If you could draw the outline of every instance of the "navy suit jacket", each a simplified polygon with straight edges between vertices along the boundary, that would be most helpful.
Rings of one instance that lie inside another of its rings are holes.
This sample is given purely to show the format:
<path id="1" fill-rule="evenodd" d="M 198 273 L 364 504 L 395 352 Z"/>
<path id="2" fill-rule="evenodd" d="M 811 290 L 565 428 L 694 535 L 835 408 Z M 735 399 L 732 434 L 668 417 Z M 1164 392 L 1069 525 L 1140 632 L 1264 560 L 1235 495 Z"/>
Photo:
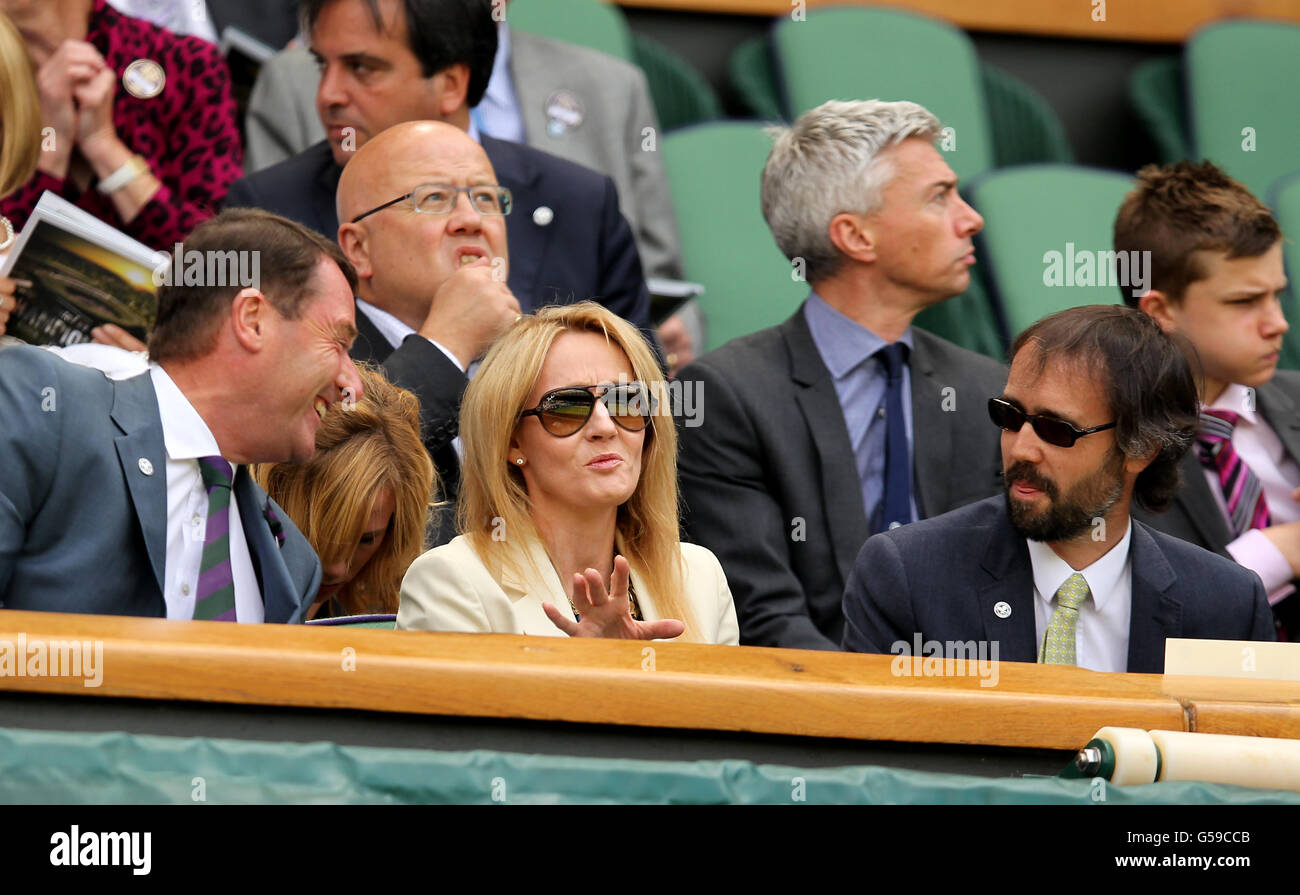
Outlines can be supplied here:
<path id="1" fill-rule="evenodd" d="M 918 632 L 923 641 L 998 641 L 1000 661 L 1036 662 L 1038 654 L 1032 566 L 1025 540 L 1011 526 L 1001 494 L 929 520 L 914 523 L 870 537 L 859 554 L 844 594 L 844 649 L 885 654 L 896 641 L 911 641 Z M 1188 638 L 1272 641 L 1275 637 L 1271 612 L 1259 576 L 1228 560 L 1157 531 L 1134 519 L 1130 548 L 1132 601 L 1127 672 L 1163 674 L 1165 638 Z M 1004 619 L 993 611 L 997 603 L 1006 602 L 1012 610 Z"/>
<path id="2" fill-rule="evenodd" d="M 164 617 L 167 504 L 166 455 L 156 394 L 148 374 L 114 382 L 96 370 L 69 363 L 49 352 L 26 345 L 0 349 L 0 505 L 0 608 Z M 266 622 L 300 622 L 314 600 L 321 578 L 321 565 L 313 549 L 287 516 L 241 467 L 233 486 L 254 569 L 264 599 Z M 283 548 L 276 542 L 276 529 L 285 535 Z"/>
<path id="3" fill-rule="evenodd" d="M 565 304 L 591 298 L 648 332 L 650 328 L 650 300 L 631 228 L 619 210 L 616 186 L 609 177 L 533 148 L 484 136 L 481 141 L 501 185 L 511 190 L 514 206 L 506 220 L 509 257 L 508 285 L 526 314 L 548 304 Z M 234 182 L 225 201 L 226 207 L 252 206 L 266 209 L 311 227 L 334 242 L 339 226 L 335 202 L 337 186 L 342 169 L 335 163 L 328 142 L 322 141 L 294 157 Z M 533 213 L 544 206 L 553 214 L 547 223 Z"/>

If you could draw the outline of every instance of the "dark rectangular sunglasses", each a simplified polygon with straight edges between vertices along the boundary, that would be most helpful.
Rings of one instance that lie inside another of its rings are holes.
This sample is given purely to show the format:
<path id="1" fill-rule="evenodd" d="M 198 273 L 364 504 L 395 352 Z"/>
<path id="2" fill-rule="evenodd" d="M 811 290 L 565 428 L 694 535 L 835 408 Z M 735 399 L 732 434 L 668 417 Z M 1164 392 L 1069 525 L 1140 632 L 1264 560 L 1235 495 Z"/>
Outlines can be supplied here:
<path id="1" fill-rule="evenodd" d="M 602 401 L 615 424 L 628 431 L 639 431 L 645 428 L 654 407 L 654 400 L 646 386 L 638 381 L 620 385 L 569 386 L 553 390 L 543 395 L 535 408 L 521 412 L 520 418 L 536 415 L 548 433 L 558 437 L 567 437 L 581 430 L 590 419 L 597 401 Z"/>
<path id="2" fill-rule="evenodd" d="M 1035 432 L 1043 441 L 1056 446 L 1068 448 L 1073 446 L 1079 438 L 1115 427 L 1118 423 L 1114 422 L 1086 429 L 1080 429 L 1062 419 L 1042 414 L 1028 414 L 1018 407 L 1000 398 L 990 398 L 988 404 L 989 415 L 993 423 L 1003 430 L 1018 433 L 1027 421 L 1031 424 Z"/>

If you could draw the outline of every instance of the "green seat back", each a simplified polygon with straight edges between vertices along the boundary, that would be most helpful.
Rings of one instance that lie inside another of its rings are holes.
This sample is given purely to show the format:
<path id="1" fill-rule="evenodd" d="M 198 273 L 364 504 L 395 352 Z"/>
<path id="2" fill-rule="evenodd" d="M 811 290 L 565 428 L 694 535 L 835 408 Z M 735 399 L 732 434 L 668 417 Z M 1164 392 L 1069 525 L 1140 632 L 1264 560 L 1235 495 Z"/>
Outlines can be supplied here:
<path id="1" fill-rule="evenodd" d="M 1108 259 L 1113 247 L 1113 224 L 1120 204 L 1134 184 L 1128 176 L 1109 171 L 1065 165 L 1038 165 L 994 171 L 971 184 L 972 203 L 985 219 L 985 228 L 977 238 L 977 262 L 982 265 L 1006 316 L 1011 338 L 1046 315 L 1078 305 L 1116 303 L 1123 300 Z M 1060 285 L 1047 285 L 1052 266 L 1059 275 L 1050 278 Z M 1084 260 L 1091 257 L 1091 273 Z"/>
<path id="2" fill-rule="evenodd" d="M 1188 126 L 1182 74 L 1182 60 L 1176 56 L 1149 60 L 1139 65 L 1131 75 L 1128 88 L 1130 102 L 1154 143 L 1161 163 L 1169 163 L 1191 158 L 1191 149 L 1188 138 Z"/>
<path id="3" fill-rule="evenodd" d="M 743 42 L 734 49 L 728 60 L 729 81 L 747 110 L 756 118 L 773 121 L 784 120 L 786 116 L 782 107 L 767 36 L 763 35 Z"/>
<path id="4" fill-rule="evenodd" d="M 983 64 L 981 68 L 982 85 L 988 106 L 989 120 L 993 136 L 994 162 L 999 167 L 1044 162 L 1071 163 L 1073 156 L 1061 119 L 1043 97 L 1017 77 L 994 66 Z"/>
<path id="5" fill-rule="evenodd" d="M 669 133 L 660 144 L 680 228 L 685 278 L 703 284 L 706 290 L 699 300 L 707 319 L 707 351 L 732 339 L 777 324 L 792 315 L 808 292 L 808 284 L 792 279 L 792 265 L 777 248 L 760 210 L 760 177 L 772 144 L 761 124 L 750 122 L 712 122 Z"/>
<path id="6" fill-rule="evenodd" d="M 1300 82 L 1300 25 L 1260 21 L 1236 20 L 1214 24 L 1199 31 L 1187 42 L 1186 73 L 1191 116 L 1192 142 L 1198 156 L 1212 159 L 1261 198 L 1278 178 L 1296 169 L 1300 144 L 1300 107 L 1296 103 L 1295 88 Z"/>
<path id="7" fill-rule="evenodd" d="M 640 35 L 633 35 L 633 49 L 636 62 L 645 74 L 660 126 L 664 131 L 721 117 L 721 105 L 714 90 L 700 73 L 678 54 L 662 44 Z"/>
<path id="8" fill-rule="evenodd" d="M 959 178 L 970 178 L 993 167 L 993 142 L 981 81 L 980 67 L 972 42 L 962 31 L 939 21 L 886 9 L 844 7 L 809 10 L 804 21 L 782 19 L 772 31 L 779 80 L 783 84 L 787 110 L 793 118 L 829 99 L 911 100 L 929 109 L 951 133 L 951 146 L 945 146 L 945 158 Z"/>
<path id="9" fill-rule="evenodd" d="M 635 63 L 630 31 L 621 11 L 615 5 L 597 0 L 512 0 L 505 9 L 510 28 L 541 35 L 549 38 L 595 49 L 628 62 Z"/>

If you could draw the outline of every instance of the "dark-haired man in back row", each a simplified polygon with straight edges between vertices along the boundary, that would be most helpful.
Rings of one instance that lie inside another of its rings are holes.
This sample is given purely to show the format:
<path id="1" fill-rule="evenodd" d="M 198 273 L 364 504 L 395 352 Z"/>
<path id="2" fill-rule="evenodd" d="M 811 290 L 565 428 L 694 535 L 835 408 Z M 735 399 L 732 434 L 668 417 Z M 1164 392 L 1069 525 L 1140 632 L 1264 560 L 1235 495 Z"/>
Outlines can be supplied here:
<path id="1" fill-rule="evenodd" d="M 1003 393 L 989 401 L 989 415 L 1001 431 L 1004 495 L 869 538 L 858 558 L 844 595 L 845 649 L 863 652 L 899 652 L 898 643 L 996 641 L 1000 660 L 1072 665 L 1108 672 L 1162 673 L 1166 638 L 1274 640 L 1272 618 L 1260 578 L 1245 568 L 1129 518 L 1133 498 L 1153 512 L 1163 510 L 1179 490 L 1181 461 L 1197 428 L 1197 393 L 1193 373 L 1182 348 L 1142 312 L 1120 306 L 1087 306 L 1056 313 L 1025 330 L 1013 345 L 1011 369 Z"/>

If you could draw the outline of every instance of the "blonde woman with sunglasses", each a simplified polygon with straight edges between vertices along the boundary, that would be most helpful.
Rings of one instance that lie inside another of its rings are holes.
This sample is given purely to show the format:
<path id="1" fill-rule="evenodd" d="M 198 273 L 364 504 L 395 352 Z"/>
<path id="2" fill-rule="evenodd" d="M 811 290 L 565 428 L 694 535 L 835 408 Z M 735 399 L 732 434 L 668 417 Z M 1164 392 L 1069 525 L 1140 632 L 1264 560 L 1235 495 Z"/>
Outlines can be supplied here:
<path id="1" fill-rule="evenodd" d="M 706 548 L 679 542 L 676 434 L 660 371 L 651 350 L 635 327 L 593 302 L 583 302 L 521 318 L 492 347 L 464 395 L 459 431 L 464 450 L 457 539 L 418 558 L 403 579 L 397 626 L 404 629 L 681 640 L 725 644 L 738 643 L 738 624 L 722 566 Z"/>

